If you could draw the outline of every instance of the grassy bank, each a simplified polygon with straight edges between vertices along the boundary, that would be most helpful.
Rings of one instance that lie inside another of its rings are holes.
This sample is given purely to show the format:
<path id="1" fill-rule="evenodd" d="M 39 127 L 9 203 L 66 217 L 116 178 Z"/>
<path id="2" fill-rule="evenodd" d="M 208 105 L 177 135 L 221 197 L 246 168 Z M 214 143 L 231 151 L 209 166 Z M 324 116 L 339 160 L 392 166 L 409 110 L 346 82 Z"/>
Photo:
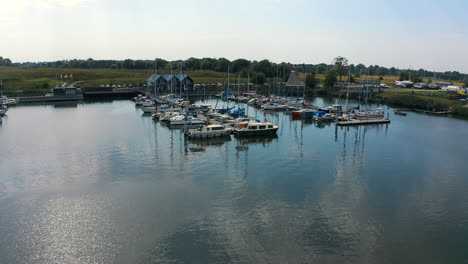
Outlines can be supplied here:
<path id="1" fill-rule="evenodd" d="M 5 93 L 23 91 L 24 93 L 42 91 L 55 86 L 56 78 L 59 79 L 61 74 L 66 75 L 73 74 L 73 81 L 83 81 L 81 87 L 99 87 L 100 85 L 115 84 L 130 84 L 134 85 L 143 84 L 146 80 L 153 72 L 149 70 L 108 69 L 64 69 L 42 68 L 28 68 L 6 67 L 0 67 L 0 76 L 3 81 Z M 224 82 L 227 74 L 219 72 L 200 70 L 198 71 L 188 71 L 184 72 L 192 77 L 196 83 L 206 83 L 208 84 L 220 82 Z M 233 74 L 231 77 L 231 82 L 236 82 L 238 77 Z M 246 78 L 241 78 L 242 83 L 246 81 Z M 159 72 L 162 74 L 168 74 L 171 72 Z"/>
<path id="2" fill-rule="evenodd" d="M 464 107 L 462 102 L 458 100 L 429 96 L 406 93 L 393 93 L 385 92 L 380 95 L 384 102 L 390 105 L 395 106 L 414 109 L 418 109 L 437 112 L 450 111 L 454 113 L 459 115 L 468 116 L 468 108 Z"/>

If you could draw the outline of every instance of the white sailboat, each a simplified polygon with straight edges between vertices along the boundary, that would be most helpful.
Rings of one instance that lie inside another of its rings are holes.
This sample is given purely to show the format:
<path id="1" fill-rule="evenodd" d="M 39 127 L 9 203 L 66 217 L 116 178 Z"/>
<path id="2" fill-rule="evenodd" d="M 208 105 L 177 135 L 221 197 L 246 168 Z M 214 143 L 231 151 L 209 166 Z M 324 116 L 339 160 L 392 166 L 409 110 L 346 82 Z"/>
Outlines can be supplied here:
<path id="1" fill-rule="evenodd" d="M 4 103 L 3 96 L 3 83 L 1 79 L 0 80 L 0 88 L 1 96 L 0 98 L 3 100 L 0 100 L 0 117 L 5 115 L 7 113 L 8 109 L 7 104 Z"/>

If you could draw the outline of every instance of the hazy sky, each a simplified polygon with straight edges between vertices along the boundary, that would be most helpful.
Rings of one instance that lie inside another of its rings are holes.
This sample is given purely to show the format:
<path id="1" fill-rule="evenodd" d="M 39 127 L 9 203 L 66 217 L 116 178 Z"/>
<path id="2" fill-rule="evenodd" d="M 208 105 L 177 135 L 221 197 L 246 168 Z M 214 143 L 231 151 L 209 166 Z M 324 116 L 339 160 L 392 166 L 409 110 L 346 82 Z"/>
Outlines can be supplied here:
<path id="1" fill-rule="evenodd" d="M 225 57 L 229 59 L 243 58 L 258 60 L 266 58 L 276 62 L 284 61 L 295 63 L 329 63 L 338 55 L 347 57 L 351 63 L 377 64 L 381 66 L 407 68 L 422 68 L 441 71 L 456 70 L 468 73 L 468 1 L 464 0 L 257 0 L 200 0 L 196 1 L 176 0 L 0 0 L 0 56 L 8 57 L 15 61 L 45 61 L 76 58 L 113 59 L 151 59 L 158 57 L 171 60 L 192 57 Z"/>

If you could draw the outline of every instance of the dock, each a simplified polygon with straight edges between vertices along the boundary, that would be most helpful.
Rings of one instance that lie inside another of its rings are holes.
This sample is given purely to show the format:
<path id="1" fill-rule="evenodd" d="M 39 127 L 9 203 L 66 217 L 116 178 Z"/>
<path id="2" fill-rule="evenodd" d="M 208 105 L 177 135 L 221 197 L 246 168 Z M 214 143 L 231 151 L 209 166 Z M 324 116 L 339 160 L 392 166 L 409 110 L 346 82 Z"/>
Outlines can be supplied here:
<path id="1" fill-rule="evenodd" d="M 57 96 L 52 95 L 49 95 L 45 96 L 39 96 L 19 97 L 17 98 L 20 104 L 21 103 L 26 103 L 43 102 L 47 102 L 68 101 L 76 101 L 83 100 L 83 95 L 55 95 Z"/>
<path id="2" fill-rule="evenodd" d="M 367 119 L 365 120 L 357 120 L 341 121 L 337 122 L 337 125 L 340 126 L 347 126 L 362 125 L 381 124 L 386 124 L 390 123 L 390 120 L 388 119 Z"/>

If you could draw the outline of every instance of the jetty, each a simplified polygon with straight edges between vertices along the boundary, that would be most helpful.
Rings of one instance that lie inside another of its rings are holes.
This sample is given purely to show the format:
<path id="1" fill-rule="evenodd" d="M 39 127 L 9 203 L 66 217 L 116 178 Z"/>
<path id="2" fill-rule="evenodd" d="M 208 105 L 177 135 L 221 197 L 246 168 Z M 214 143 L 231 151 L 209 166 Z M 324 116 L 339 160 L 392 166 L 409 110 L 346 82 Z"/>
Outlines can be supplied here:
<path id="1" fill-rule="evenodd" d="M 388 119 L 364 119 L 362 120 L 354 120 L 344 121 L 340 121 L 336 123 L 339 126 L 347 126 L 362 125 L 381 124 L 386 124 L 390 123 L 390 120 Z"/>

